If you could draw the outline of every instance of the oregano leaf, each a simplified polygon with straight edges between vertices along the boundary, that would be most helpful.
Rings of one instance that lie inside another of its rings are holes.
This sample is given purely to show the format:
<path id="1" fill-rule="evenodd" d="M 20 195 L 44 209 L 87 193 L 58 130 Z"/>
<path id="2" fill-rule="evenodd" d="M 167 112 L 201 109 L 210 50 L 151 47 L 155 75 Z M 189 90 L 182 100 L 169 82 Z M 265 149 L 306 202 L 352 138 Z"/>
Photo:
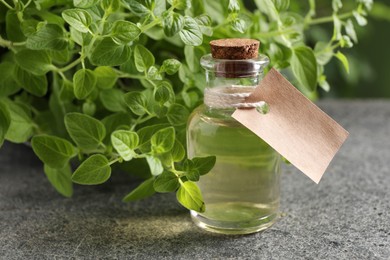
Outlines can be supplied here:
<path id="1" fill-rule="evenodd" d="M 102 142 L 106 134 L 105 126 L 98 120 L 90 116 L 84 114 L 78 113 L 69 113 L 65 115 L 65 126 L 70 136 L 75 143 L 81 148 L 87 150 L 93 150 L 97 148 L 102 145 Z"/>
<path id="2" fill-rule="evenodd" d="M 110 37 L 106 37 L 98 41 L 94 46 L 90 55 L 90 59 L 93 64 L 97 66 L 115 66 L 120 65 L 126 62 L 130 58 L 131 54 L 131 50 L 130 46 L 126 45 L 120 45 L 114 42 L 114 40 Z"/>
<path id="3" fill-rule="evenodd" d="M 340 60 L 344 67 L 347 73 L 349 73 L 349 64 L 348 60 L 344 54 L 339 51 L 335 54 L 335 57 Z"/>
<path id="4" fill-rule="evenodd" d="M 93 71 L 89 69 L 84 69 L 82 68 L 75 73 L 73 77 L 74 93 L 77 99 L 84 99 L 88 97 L 94 89 L 96 85 L 97 81 L 97 79 Z"/>
<path id="5" fill-rule="evenodd" d="M 188 209 L 193 210 L 199 212 L 204 212 L 205 210 L 205 204 L 199 188 L 195 183 L 190 181 L 187 181 L 182 184 L 181 185 L 176 193 L 177 200 L 185 207 Z"/>
<path id="6" fill-rule="evenodd" d="M 5 105 L 0 102 L 0 149 L 3 144 L 5 137 L 10 125 L 11 121 L 11 119 L 7 108 L 6 105 Z"/>
<path id="7" fill-rule="evenodd" d="M 120 44 L 126 44 L 137 39 L 141 32 L 141 30 L 133 23 L 126 21 L 120 21 L 120 20 L 115 22 L 112 29 L 111 36 L 115 43 Z"/>
<path id="8" fill-rule="evenodd" d="M 43 162 L 48 166 L 55 169 L 60 169 L 64 168 L 67 163 L 68 163 L 69 159 L 76 155 L 76 151 L 72 144 L 68 141 L 64 139 L 55 136 L 45 135 L 38 135 L 33 137 L 31 142 L 33 150 L 38 157 Z"/>
<path id="9" fill-rule="evenodd" d="M 59 26 L 55 24 L 46 24 L 28 37 L 26 43 L 26 47 L 33 50 L 55 50 L 59 51 L 64 50 L 67 46 L 68 42 L 64 37 L 63 29 Z"/>
<path id="10" fill-rule="evenodd" d="M 153 156 L 147 155 L 146 154 L 146 159 L 150 169 L 151 174 L 155 176 L 160 175 L 163 171 L 164 169 L 161 160 Z"/>
<path id="11" fill-rule="evenodd" d="M 34 50 L 24 49 L 25 50 L 18 51 L 15 55 L 15 60 L 18 65 L 25 70 L 26 70 L 36 75 L 43 75 L 50 71 L 50 70 L 55 69 L 54 65 L 51 64 L 51 59 L 47 52 L 45 51 Z"/>
<path id="12" fill-rule="evenodd" d="M 160 175 L 156 177 L 153 184 L 154 190 L 161 193 L 169 192 L 173 192 L 174 191 L 180 186 L 178 177 L 173 173 L 171 172 L 165 171 Z"/>
<path id="13" fill-rule="evenodd" d="M 313 52 L 309 47 L 304 46 L 300 46 L 293 49 L 293 54 L 290 61 L 292 70 L 299 83 L 309 91 L 314 91 L 316 87 L 317 83 L 317 64 L 316 59 Z"/>
<path id="14" fill-rule="evenodd" d="M 68 9 L 64 11 L 63 10 L 62 15 L 63 19 L 71 26 L 77 30 L 78 31 L 83 32 L 85 33 L 89 31 L 89 26 L 90 26 L 92 22 L 92 18 L 90 14 L 85 10 L 81 9 Z"/>
<path id="15" fill-rule="evenodd" d="M 100 154 L 94 154 L 85 160 L 76 170 L 73 174 L 71 179 L 75 183 L 86 185 L 95 185 L 103 183 L 107 181 L 111 175 L 111 169 L 110 164 L 107 158 Z"/>
<path id="16" fill-rule="evenodd" d="M 173 127 L 167 127 L 156 132 L 151 138 L 152 151 L 158 154 L 161 154 L 170 151 L 173 147 L 175 139 L 175 131 Z"/>
<path id="17" fill-rule="evenodd" d="M 136 132 L 124 130 L 117 130 L 111 134 L 111 142 L 113 146 L 115 149 L 124 160 L 127 161 L 131 160 L 136 154 L 134 150 L 138 145 L 139 141 L 139 138 Z"/>
<path id="18" fill-rule="evenodd" d="M 179 33 L 181 40 L 187 45 L 197 46 L 202 44 L 203 40 L 203 36 L 199 26 L 196 21 L 192 17 L 188 16 L 185 16 L 184 20 L 184 24 L 183 28 Z"/>
<path id="19" fill-rule="evenodd" d="M 148 179 L 142 183 L 136 188 L 131 192 L 124 197 L 122 201 L 125 202 L 129 202 L 142 199 L 149 197 L 155 193 L 155 191 L 153 187 L 154 182 L 154 178 L 150 178 Z"/>
<path id="20" fill-rule="evenodd" d="M 139 72 L 143 72 L 153 65 L 154 65 L 155 61 L 153 54 L 147 49 L 143 46 L 141 45 L 137 45 L 134 50 L 134 55 L 135 65 L 137 69 Z"/>
<path id="21" fill-rule="evenodd" d="M 48 88 L 48 84 L 47 79 L 45 75 L 35 75 L 17 66 L 15 70 L 15 78 L 19 85 L 28 92 L 38 97 L 40 97 L 44 96 L 47 92 Z"/>
<path id="22" fill-rule="evenodd" d="M 44 171 L 47 178 L 54 188 L 61 194 L 66 197 L 71 197 L 73 193 L 73 184 L 71 178 L 72 172 L 69 164 L 67 164 L 62 168 L 59 169 L 53 168 L 45 164 L 44 167 Z"/>

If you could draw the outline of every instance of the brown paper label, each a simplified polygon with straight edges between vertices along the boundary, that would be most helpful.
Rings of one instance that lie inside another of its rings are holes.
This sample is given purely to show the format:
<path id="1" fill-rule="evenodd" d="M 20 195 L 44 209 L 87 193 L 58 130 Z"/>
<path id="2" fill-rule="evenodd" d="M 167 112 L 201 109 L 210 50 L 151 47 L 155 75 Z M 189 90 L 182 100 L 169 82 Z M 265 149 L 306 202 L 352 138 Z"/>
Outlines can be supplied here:
<path id="1" fill-rule="evenodd" d="M 275 69 L 271 69 L 252 94 L 246 100 L 246 102 L 253 102 L 264 101 L 268 103 L 270 110 L 267 114 L 261 114 L 255 109 L 237 109 L 232 116 L 266 142 L 295 166 L 315 182 L 318 183 L 332 159 L 346 139 L 349 133 L 342 127 L 302 94 Z"/>

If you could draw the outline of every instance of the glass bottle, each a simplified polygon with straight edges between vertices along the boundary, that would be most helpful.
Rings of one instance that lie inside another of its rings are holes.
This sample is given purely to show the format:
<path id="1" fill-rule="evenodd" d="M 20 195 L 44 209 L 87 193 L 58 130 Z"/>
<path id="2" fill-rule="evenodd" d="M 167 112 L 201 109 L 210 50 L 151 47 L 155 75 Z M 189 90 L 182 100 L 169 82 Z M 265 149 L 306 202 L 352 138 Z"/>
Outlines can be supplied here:
<path id="1" fill-rule="evenodd" d="M 280 155 L 261 139 L 230 116 L 237 107 L 237 97 L 248 96 L 258 84 L 262 77 L 264 67 L 268 65 L 269 61 L 263 54 L 251 59 L 230 60 L 213 58 L 211 54 L 201 57 L 201 64 L 206 74 L 205 104 L 198 107 L 191 115 L 187 127 L 187 145 L 189 158 L 208 156 L 212 155 L 216 156 L 216 163 L 213 169 L 207 174 L 201 177 L 198 183 L 205 201 L 206 209 L 203 213 L 191 211 L 192 220 L 200 227 L 213 232 L 228 234 L 243 234 L 256 232 L 265 229 L 274 223 L 278 215 L 280 192 Z"/>

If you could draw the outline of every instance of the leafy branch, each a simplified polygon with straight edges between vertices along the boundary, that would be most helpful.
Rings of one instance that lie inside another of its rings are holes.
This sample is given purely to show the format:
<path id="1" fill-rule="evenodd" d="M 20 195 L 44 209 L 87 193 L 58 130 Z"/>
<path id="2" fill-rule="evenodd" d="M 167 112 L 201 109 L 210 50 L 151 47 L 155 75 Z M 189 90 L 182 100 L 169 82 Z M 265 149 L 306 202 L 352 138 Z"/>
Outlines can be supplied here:
<path id="1" fill-rule="evenodd" d="M 17 143 L 31 142 L 34 152 L 44 164 L 44 171 L 48 179 L 58 192 L 67 197 L 73 196 L 73 184 L 98 185 L 110 179 L 112 167 L 118 164 L 128 165 L 137 160 L 143 160 L 148 166 L 148 177 L 141 185 L 124 197 L 124 202 L 147 197 L 157 192 L 176 192 L 178 201 L 187 208 L 199 211 L 205 211 L 203 199 L 196 182 L 213 167 L 215 160 L 214 156 L 186 159 L 185 126 L 191 110 L 200 105 L 205 85 L 205 77 L 199 66 L 200 57 L 208 53 L 208 41 L 217 38 L 249 37 L 261 40 L 261 51 L 271 58 L 272 66 L 282 70 L 290 70 L 295 77 L 294 84 L 308 95 L 314 94 L 318 84 L 325 90 L 329 89 L 324 71 L 327 63 L 334 57 L 340 60 L 348 71 L 348 59 L 339 51 L 356 43 L 355 23 L 362 26 L 366 24 L 366 16 L 372 5 L 371 0 L 359 0 L 353 10 L 344 10 L 341 0 L 332 0 L 332 16 L 316 17 L 315 0 L 309 0 L 309 10 L 303 10 L 304 15 L 289 11 L 289 1 L 267 0 L 254 0 L 258 9 L 251 11 L 246 9 L 240 0 L 209 1 L 185 0 L 102 0 L 67 1 L 15 1 L 11 4 L 4 0 L 0 0 L 0 4 L 6 13 L 4 21 L 0 22 L 0 46 L 3 50 L 0 65 L 0 146 L 6 140 Z M 310 27 L 333 22 L 334 28 L 328 42 L 317 42 L 314 47 L 306 44 L 304 36 Z M 70 166 L 72 161 L 79 165 L 73 172 Z"/>

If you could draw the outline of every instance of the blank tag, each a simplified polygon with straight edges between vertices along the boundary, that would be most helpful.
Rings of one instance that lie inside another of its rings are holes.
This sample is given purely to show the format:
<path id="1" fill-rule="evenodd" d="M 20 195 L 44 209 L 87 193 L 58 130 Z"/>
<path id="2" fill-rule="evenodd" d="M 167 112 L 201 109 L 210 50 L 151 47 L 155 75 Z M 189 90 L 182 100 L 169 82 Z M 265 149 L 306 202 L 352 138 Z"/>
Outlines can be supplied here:
<path id="1" fill-rule="evenodd" d="M 286 79 L 275 69 L 271 69 L 255 90 L 245 101 L 251 102 L 265 101 L 270 106 L 270 111 L 266 114 L 261 114 L 255 109 L 237 109 L 232 116 L 234 118 L 266 142 L 295 166 L 315 182 L 318 183 L 332 159 L 346 139 L 349 133 L 342 127 L 302 94 Z"/>

